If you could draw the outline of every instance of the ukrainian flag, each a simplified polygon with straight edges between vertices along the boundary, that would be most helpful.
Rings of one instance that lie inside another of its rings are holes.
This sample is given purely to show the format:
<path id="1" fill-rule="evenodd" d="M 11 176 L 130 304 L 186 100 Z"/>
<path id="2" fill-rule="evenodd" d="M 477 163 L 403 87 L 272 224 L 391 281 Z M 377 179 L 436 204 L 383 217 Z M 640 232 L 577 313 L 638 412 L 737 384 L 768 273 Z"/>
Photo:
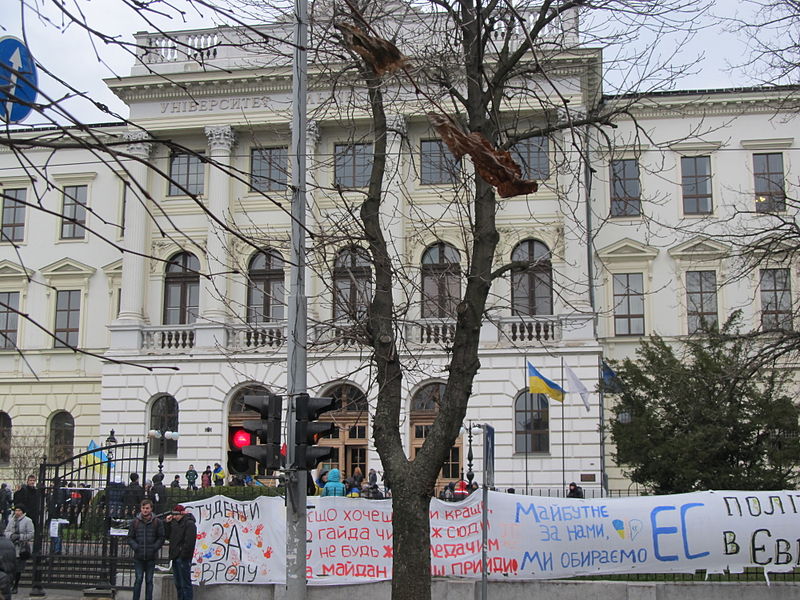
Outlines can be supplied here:
<path id="1" fill-rule="evenodd" d="M 529 384 L 529 389 L 530 393 L 542 393 L 549 396 L 556 401 L 563 402 L 565 392 L 562 387 L 543 376 L 529 361 L 527 365 Z"/>
<path id="2" fill-rule="evenodd" d="M 110 465 L 113 470 L 114 463 L 109 461 L 109 458 L 107 454 L 101 450 L 94 440 L 91 440 L 87 448 L 87 452 L 92 452 L 81 457 L 81 462 L 86 466 L 94 470 L 102 475 L 105 475 Z"/>

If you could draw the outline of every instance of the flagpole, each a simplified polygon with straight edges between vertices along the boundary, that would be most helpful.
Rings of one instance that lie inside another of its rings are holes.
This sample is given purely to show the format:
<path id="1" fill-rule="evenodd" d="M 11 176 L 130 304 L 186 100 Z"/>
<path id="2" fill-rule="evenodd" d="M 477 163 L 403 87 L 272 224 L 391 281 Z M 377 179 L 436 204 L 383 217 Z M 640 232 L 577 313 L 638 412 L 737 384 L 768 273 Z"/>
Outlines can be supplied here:
<path id="1" fill-rule="evenodd" d="M 529 383 L 528 372 L 528 367 L 527 354 L 525 354 L 525 360 L 524 364 L 526 397 L 525 412 L 525 419 L 528 420 L 531 418 L 532 406 L 532 400 Z M 526 422 L 525 435 L 525 453 L 524 457 L 525 471 L 525 494 L 528 495 L 529 476 L 528 473 L 528 459 L 530 439 L 530 433 Z"/>
<path id="2" fill-rule="evenodd" d="M 566 494 L 565 469 L 565 425 L 564 408 L 566 396 L 566 390 L 562 393 L 561 412 L 561 419 L 562 465 L 562 493 Z M 561 384 L 563 390 L 564 388 L 564 358 L 562 354 L 561 359 Z"/>
<path id="3" fill-rule="evenodd" d="M 599 398 L 599 416 L 600 438 L 600 464 L 601 486 L 601 497 L 608 495 L 605 459 L 605 441 L 604 418 L 604 387 L 602 383 L 602 357 L 598 355 L 598 366 Z"/>

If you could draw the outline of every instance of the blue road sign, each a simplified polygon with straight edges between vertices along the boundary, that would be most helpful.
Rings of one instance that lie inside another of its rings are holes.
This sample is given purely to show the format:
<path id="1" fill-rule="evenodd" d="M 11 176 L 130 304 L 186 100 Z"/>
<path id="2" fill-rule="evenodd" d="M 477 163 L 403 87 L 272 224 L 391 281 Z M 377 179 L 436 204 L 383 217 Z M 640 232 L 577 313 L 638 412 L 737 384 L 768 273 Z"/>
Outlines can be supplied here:
<path id="1" fill-rule="evenodd" d="M 31 104 L 36 100 L 38 75 L 33 57 L 21 40 L 11 36 L 0 38 L 0 118 L 8 123 L 18 123 L 29 115 L 32 109 Z"/>

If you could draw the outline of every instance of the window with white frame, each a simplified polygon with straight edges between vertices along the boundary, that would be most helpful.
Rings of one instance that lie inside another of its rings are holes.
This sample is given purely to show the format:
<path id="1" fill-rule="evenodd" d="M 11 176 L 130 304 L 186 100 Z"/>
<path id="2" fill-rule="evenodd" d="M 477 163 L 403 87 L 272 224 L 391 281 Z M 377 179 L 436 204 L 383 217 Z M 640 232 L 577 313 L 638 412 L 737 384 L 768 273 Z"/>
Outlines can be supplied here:
<path id="1" fill-rule="evenodd" d="M 553 314 L 552 266 L 550 250 L 545 244 L 537 240 L 525 240 L 516 246 L 512 252 L 511 259 L 515 262 L 524 262 L 529 264 L 528 269 L 512 271 L 512 314 L 522 316 L 549 315 Z"/>
<path id="2" fill-rule="evenodd" d="M 16 189 L 6 189 L 2 191 L 3 200 L 2 207 L 2 227 L 0 230 L 0 242 L 18 242 L 24 240 L 26 207 L 25 205 L 27 189 L 23 188 Z"/>
<path id="3" fill-rule="evenodd" d="M 248 272 L 248 323 L 261 323 L 281 320 L 284 318 L 285 294 L 284 262 L 281 253 L 273 249 L 265 249 L 258 252 L 250 261 Z"/>
<path id="4" fill-rule="evenodd" d="M 286 190 L 287 184 L 288 162 L 288 148 L 284 146 L 267 148 L 255 148 L 251 150 L 251 189 L 262 192 Z"/>
<path id="5" fill-rule="evenodd" d="M 610 216 L 615 217 L 630 217 L 641 216 L 641 191 L 638 160 L 634 159 L 624 159 L 611 161 L 611 199 Z"/>
<path id="6" fill-rule="evenodd" d="M 177 152 L 171 153 L 169 173 L 170 178 L 168 192 L 168 196 L 188 195 L 186 194 L 197 195 L 204 194 L 204 166 L 201 153 Z"/>
<path id="7" fill-rule="evenodd" d="M 790 271 L 788 268 L 771 268 L 760 270 L 761 323 L 762 329 L 767 331 L 788 330 L 793 329 Z"/>
<path id="8" fill-rule="evenodd" d="M 362 188 L 368 186 L 372 167 L 372 144 L 335 144 L 334 149 L 334 179 L 335 185 L 346 188 Z"/>
<path id="9" fill-rule="evenodd" d="M 753 155 L 753 162 L 754 184 L 757 212 L 780 212 L 785 210 L 785 178 L 782 152 L 758 153 Z"/>
<path id="10" fill-rule="evenodd" d="M 0 292 L 0 349 L 8 350 L 17 348 L 19 305 L 19 300 L 20 296 L 19 292 Z"/>
<path id="11" fill-rule="evenodd" d="M 421 268 L 422 274 L 422 301 L 421 314 L 422 318 L 454 318 L 456 307 L 460 299 L 461 276 L 460 257 L 457 249 L 446 243 L 440 242 L 429 247 L 423 255 Z"/>
<path id="12" fill-rule="evenodd" d="M 63 207 L 61 223 L 61 239 L 65 240 L 72 239 L 85 239 L 86 211 L 88 190 L 88 186 L 84 185 L 69 185 L 64 187 L 63 192 Z"/>
<path id="13" fill-rule="evenodd" d="M 681 157 L 682 197 L 684 215 L 700 215 L 711 214 L 713 210 L 711 179 L 711 162 L 709 156 L 693 156 L 689 157 Z"/>
<path id="14" fill-rule="evenodd" d="M 527 390 L 518 394 L 514 404 L 515 442 L 515 453 L 540 453 L 549 452 L 549 403 L 546 394 L 532 394 Z"/>
<path id="15" fill-rule="evenodd" d="M 450 184 L 457 181 L 460 168 L 460 161 L 454 157 L 442 140 L 421 140 L 420 145 L 420 185 Z"/>
<path id="16" fill-rule="evenodd" d="M 686 288 L 688 333 L 692 334 L 703 330 L 714 329 L 718 326 L 718 315 L 717 292 L 716 272 L 708 269 L 703 271 L 686 271 Z"/>
<path id="17" fill-rule="evenodd" d="M 56 463 L 60 463 L 70 458 L 74 455 L 74 434 L 75 424 L 73 416 L 68 411 L 58 411 L 52 418 L 50 422 L 48 453 L 51 462 Z"/>
<path id="18" fill-rule="evenodd" d="M 370 255 L 363 248 L 351 247 L 342 250 L 336 256 L 333 273 L 334 291 L 333 303 L 335 320 L 347 319 L 354 321 L 364 318 L 372 295 L 372 276 Z"/>
<path id="19" fill-rule="evenodd" d="M 645 321 L 644 306 L 644 278 L 642 273 L 618 273 L 613 275 L 613 299 L 615 335 L 620 336 L 635 336 L 644 334 Z"/>
<path id="20" fill-rule="evenodd" d="M 197 319 L 199 306 L 200 278 L 199 273 L 200 265 L 198 259 L 192 253 L 183 252 L 175 255 L 171 258 L 166 268 L 165 276 L 164 307 L 164 325 L 181 325 L 194 323 Z"/>
<path id="21" fill-rule="evenodd" d="M 79 342 L 79 335 L 81 300 L 81 290 L 56 290 L 56 297 L 54 339 L 54 348 L 74 348 L 78 346 Z"/>
<path id="22" fill-rule="evenodd" d="M 177 400 L 170 395 L 164 394 L 155 399 L 151 407 L 150 422 L 150 430 L 155 430 L 162 434 L 167 431 L 178 432 L 179 418 L 179 410 Z M 151 441 L 149 445 L 149 452 L 150 456 L 158 456 L 160 447 L 163 443 L 164 453 L 165 456 L 177 456 L 178 446 L 178 440 L 166 438 L 162 436 Z"/>
<path id="23" fill-rule="evenodd" d="M 549 139 L 545 136 L 536 136 L 522 140 L 513 146 L 512 152 L 512 156 L 521 168 L 522 178 L 542 181 L 548 179 L 550 175 L 549 150 Z"/>

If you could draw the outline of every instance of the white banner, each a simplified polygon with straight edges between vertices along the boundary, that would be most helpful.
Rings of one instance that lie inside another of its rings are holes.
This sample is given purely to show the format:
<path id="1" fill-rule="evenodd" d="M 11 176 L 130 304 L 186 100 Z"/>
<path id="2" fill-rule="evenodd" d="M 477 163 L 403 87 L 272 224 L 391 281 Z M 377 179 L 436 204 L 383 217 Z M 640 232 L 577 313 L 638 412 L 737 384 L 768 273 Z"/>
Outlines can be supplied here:
<path id="1" fill-rule="evenodd" d="M 489 493 L 488 564 L 490 579 L 564 578 L 587 574 L 645 572 L 741 571 L 747 566 L 762 566 L 771 571 L 788 571 L 800 564 L 800 493 L 791 491 L 773 492 L 717 491 L 675 495 L 584 500 Z M 240 502 L 219 496 L 204 501 L 185 504 L 198 521 L 198 539 L 195 551 L 193 578 L 195 584 L 232 583 L 285 583 L 285 510 L 282 498 L 261 498 L 252 502 Z M 340 584 L 391 579 L 392 565 L 392 500 L 316 498 L 309 498 L 308 525 L 307 576 L 311 584 Z M 430 501 L 431 571 L 436 576 L 481 577 L 482 498 L 479 491 L 461 503 Z"/>

